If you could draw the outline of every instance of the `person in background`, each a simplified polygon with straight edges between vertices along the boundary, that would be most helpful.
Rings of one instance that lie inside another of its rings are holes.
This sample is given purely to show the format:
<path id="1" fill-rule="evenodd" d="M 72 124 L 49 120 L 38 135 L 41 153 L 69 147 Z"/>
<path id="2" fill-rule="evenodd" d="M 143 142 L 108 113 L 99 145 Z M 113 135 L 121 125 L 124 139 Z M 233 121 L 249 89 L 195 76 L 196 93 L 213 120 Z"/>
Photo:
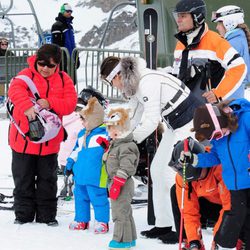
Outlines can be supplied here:
<path id="1" fill-rule="evenodd" d="M 13 53 L 7 50 L 8 48 L 9 42 L 7 38 L 0 38 L 0 57 L 4 57 L 6 54 L 7 51 L 7 55 L 13 55 Z M 5 97 L 5 87 L 6 81 L 2 80 L 1 79 L 0 86 L 0 105 L 4 103 Z M 5 61 L 2 61 L 1 59 L 1 67 L 5 67 Z M 2 76 L 3 72 L 1 75 Z M 5 73 L 5 70 L 4 71 Z"/>
<path id="2" fill-rule="evenodd" d="M 14 196 L 14 210 L 16 218 L 14 223 L 22 224 L 35 221 L 39 223 L 45 223 L 53 226 L 58 224 L 56 219 L 57 207 L 57 155 L 59 151 L 60 145 L 64 138 L 64 131 L 62 127 L 56 137 L 46 142 L 34 144 L 28 137 L 24 138 L 19 132 L 14 123 L 11 122 L 9 132 L 9 144 L 12 150 L 12 171 L 15 187 L 13 192 Z M 24 75 L 30 78 L 34 83 L 41 97 L 37 102 L 43 109 L 53 110 L 60 118 L 73 112 L 75 108 L 77 100 L 77 95 L 71 78 L 64 72 L 59 72 L 59 65 L 61 61 L 61 50 L 59 46 L 52 44 L 46 44 L 38 49 L 37 54 L 28 58 L 28 63 L 29 67 L 18 73 L 18 75 Z M 8 96 L 14 106 L 12 115 L 16 123 L 25 134 L 29 132 L 29 121 L 36 120 L 36 113 L 31 98 L 34 98 L 31 92 L 24 81 L 14 77 L 9 87 Z"/>
<path id="3" fill-rule="evenodd" d="M 0 38 L 0 56 L 5 56 L 6 52 L 8 48 L 9 42 L 7 38 Z"/>
<path id="4" fill-rule="evenodd" d="M 76 47 L 75 42 L 74 30 L 72 24 L 72 20 L 75 18 L 71 15 L 73 11 L 72 8 L 68 3 L 64 3 L 61 7 L 58 16 L 55 18 L 56 22 L 52 25 L 51 32 L 52 36 L 52 40 L 51 42 L 58 45 L 58 46 L 67 48 L 68 52 L 69 52 L 69 56 L 71 56 L 74 49 Z M 63 64 L 61 68 L 65 71 L 67 72 L 67 58 L 65 52 L 63 55 Z M 75 67 L 78 68 L 80 64 L 79 60 L 79 56 L 77 52 L 74 61 Z"/>
<path id="5" fill-rule="evenodd" d="M 111 110 L 107 116 L 105 123 L 106 123 L 108 133 L 111 139 L 110 145 L 108 150 L 104 156 L 104 160 L 110 183 L 109 186 L 109 196 L 111 200 L 112 216 L 114 227 L 113 238 L 109 244 L 109 249 L 128 249 L 136 245 L 136 237 L 137 239 L 135 224 L 132 213 L 131 203 L 134 193 L 134 182 L 131 177 L 136 173 L 137 166 L 139 162 L 139 151 L 137 145 L 133 140 L 133 136 L 130 129 L 130 120 L 128 110 L 121 108 L 117 108 Z"/>
<path id="6" fill-rule="evenodd" d="M 214 239 L 217 249 L 235 249 L 239 238 L 245 243 L 245 249 L 250 249 L 250 161 L 250 102 L 242 98 L 231 101 L 225 101 L 215 105 L 208 104 L 198 107 L 194 113 L 193 126 L 193 130 L 198 141 L 206 139 L 211 140 L 212 147 L 210 153 L 201 153 L 197 154 L 190 152 L 181 152 L 179 160 L 182 164 L 184 160 L 195 167 L 207 168 L 218 164 L 222 164 L 222 175 L 224 183 L 230 192 L 231 200 L 231 204 L 230 209 L 224 212 L 223 220 L 218 229 Z"/>
<path id="7" fill-rule="evenodd" d="M 230 200 L 230 194 L 223 181 L 222 176 L 222 170 L 221 165 L 215 166 L 211 168 L 195 168 L 190 164 L 186 164 L 184 173 L 183 166 L 178 162 L 180 154 L 184 147 L 184 141 L 179 141 L 174 147 L 169 165 L 171 167 L 177 172 L 175 185 L 171 189 L 171 200 L 173 213 L 175 221 L 175 225 L 178 236 L 180 231 L 180 213 L 182 202 L 182 197 L 184 194 L 183 205 L 184 227 L 182 238 L 185 244 L 183 249 L 187 250 L 192 249 L 192 250 L 205 249 L 202 238 L 202 230 L 208 226 L 214 226 L 213 234 L 215 235 L 224 217 L 224 212 L 230 210 L 231 205 Z M 205 153 L 205 147 L 190 137 L 188 139 L 187 137 L 189 150 L 193 153 Z M 183 194 L 183 190 L 184 178 L 185 180 L 185 190 Z"/>
<path id="8" fill-rule="evenodd" d="M 105 149 L 103 146 L 102 141 L 108 143 L 107 139 L 106 126 L 103 124 L 104 120 L 104 108 L 98 101 L 96 97 L 90 97 L 87 103 L 87 106 L 82 109 L 79 113 L 82 120 L 84 129 L 79 132 L 76 144 L 73 150 L 67 160 L 67 163 L 65 169 L 65 174 L 68 176 L 73 173 L 75 185 L 74 189 L 75 207 L 75 217 L 74 221 L 70 223 L 69 228 L 71 230 L 85 230 L 89 228 L 89 224 L 91 217 L 90 205 L 92 205 L 94 210 L 95 218 L 94 233 L 99 234 L 107 233 L 109 229 L 109 202 L 107 194 L 107 174 L 102 159 Z"/>
<path id="9" fill-rule="evenodd" d="M 206 3 L 202 0 L 179 0 L 173 13 L 177 25 L 178 33 L 174 35 L 178 40 L 174 53 L 174 59 L 173 68 L 171 73 L 175 75 L 186 84 L 193 93 L 203 102 L 215 103 L 219 100 L 224 100 L 229 98 L 242 84 L 247 72 L 247 68 L 242 57 L 238 53 L 228 42 L 215 32 L 211 31 L 205 21 L 206 17 Z"/>
<path id="10" fill-rule="evenodd" d="M 250 32 L 248 26 L 244 22 L 244 11 L 240 7 L 233 5 L 228 5 L 220 8 L 216 11 L 212 12 L 212 16 L 211 20 L 216 23 L 216 28 L 220 35 L 226 39 L 231 45 L 233 47 L 237 50 L 240 55 L 244 60 L 244 61 L 247 66 L 247 73 L 245 78 L 243 82 L 239 88 L 228 98 L 240 98 L 244 97 L 244 91 L 246 84 L 250 83 L 250 58 L 249 54 L 250 46 Z"/>

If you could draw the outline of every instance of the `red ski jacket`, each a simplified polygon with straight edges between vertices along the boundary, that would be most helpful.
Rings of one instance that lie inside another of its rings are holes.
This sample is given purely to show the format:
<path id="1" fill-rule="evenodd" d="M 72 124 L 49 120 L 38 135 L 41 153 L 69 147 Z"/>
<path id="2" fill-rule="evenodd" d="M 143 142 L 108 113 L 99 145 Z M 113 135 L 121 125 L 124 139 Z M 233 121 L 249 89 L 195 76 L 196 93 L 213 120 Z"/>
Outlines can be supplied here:
<path id="1" fill-rule="evenodd" d="M 77 101 L 77 96 L 72 79 L 64 71 L 60 76 L 59 71 L 59 66 L 54 74 L 47 78 L 43 78 L 35 69 L 35 64 L 36 56 L 32 56 L 28 58 L 29 68 L 26 68 L 17 74 L 20 75 L 25 75 L 31 78 L 35 84 L 37 88 L 41 98 L 46 99 L 49 103 L 52 110 L 62 119 L 62 116 L 70 114 L 74 111 Z M 9 143 L 11 148 L 18 153 L 22 153 L 40 155 L 45 155 L 58 153 L 60 144 L 64 137 L 64 130 L 62 128 L 56 137 L 45 143 L 37 144 L 31 142 L 28 137 L 24 138 L 22 136 L 17 130 L 13 123 L 11 123 L 9 133 Z M 24 81 L 20 79 L 14 78 L 11 82 L 8 93 L 10 99 L 14 105 L 13 118 L 24 133 L 27 133 L 29 129 L 28 120 L 24 113 L 28 109 L 33 105 L 30 99 L 33 96 L 31 92 Z"/>

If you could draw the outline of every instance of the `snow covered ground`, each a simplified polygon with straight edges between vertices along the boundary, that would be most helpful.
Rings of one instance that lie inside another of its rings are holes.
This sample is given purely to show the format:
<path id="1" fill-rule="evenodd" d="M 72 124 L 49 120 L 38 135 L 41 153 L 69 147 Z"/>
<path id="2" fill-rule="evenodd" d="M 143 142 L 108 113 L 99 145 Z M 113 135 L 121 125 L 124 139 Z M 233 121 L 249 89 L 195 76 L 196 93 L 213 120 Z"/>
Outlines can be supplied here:
<path id="1" fill-rule="evenodd" d="M 59 227 L 49 227 L 45 225 L 34 223 L 30 223 L 22 225 L 17 225 L 13 224 L 14 219 L 14 215 L 13 211 L 4 211 L 0 210 L 0 250 L 55 250 L 59 249 L 61 250 L 80 249 L 93 250 L 108 249 L 107 245 L 112 238 L 113 226 L 112 221 L 110 224 L 110 232 L 105 235 L 94 235 L 93 230 L 93 221 L 88 231 L 70 231 L 68 228 L 69 223 L 74 219 L 74 206 L 73 202 L 60 202 L 58 206 L 58 215 Z M 0 177 L 0 193 L 11 194 L 14 185 L 13 184 L 11 173 L 11 152 L 8 146 L 7 134 L 9 121 L 7 120 L 0 120 L 0 152 L 1 156 Z M 173 250 L 178 248 L 178 245 L 166 245 L 155 239 L 146 239 L 140 238 L 139 231 L 151 228 L 147 225 L 146 218 L 147 208 L 145 207 L 134 209 L 133 213 L 136 223 L 138 235 L 137 245 L 136 250 L 150 250 L 154 249 L 161 250 Z M 212 230 L 205 230 L 203 233 L 204 241 L 207 249 L 210 248 L 212 237 Z M 247 89 L 246 96 L 250 101 L 250 89 Z M 58 185 L 60 188 L 62 181 L 60 177 Z"/>

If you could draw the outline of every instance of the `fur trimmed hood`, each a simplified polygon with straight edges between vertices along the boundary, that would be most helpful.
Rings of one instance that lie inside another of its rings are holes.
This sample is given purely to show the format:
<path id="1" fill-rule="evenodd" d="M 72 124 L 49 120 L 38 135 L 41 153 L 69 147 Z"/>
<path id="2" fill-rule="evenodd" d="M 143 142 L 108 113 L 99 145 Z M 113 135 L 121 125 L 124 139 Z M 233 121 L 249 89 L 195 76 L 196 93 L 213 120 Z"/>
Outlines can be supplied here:
<path id="1" fill-rule="evenodd" d="M 143 59 L 139 58 L 129 57 L 125 57 L 120 60 L 121 68 L 121 79 L 124 85 L 123 92 L 123 93 L 125 97 L 129 97 L 134 96 L 138 88 L 140 79 L 140 69 L 142 68 L 146 68 L 146 63 Z"/>

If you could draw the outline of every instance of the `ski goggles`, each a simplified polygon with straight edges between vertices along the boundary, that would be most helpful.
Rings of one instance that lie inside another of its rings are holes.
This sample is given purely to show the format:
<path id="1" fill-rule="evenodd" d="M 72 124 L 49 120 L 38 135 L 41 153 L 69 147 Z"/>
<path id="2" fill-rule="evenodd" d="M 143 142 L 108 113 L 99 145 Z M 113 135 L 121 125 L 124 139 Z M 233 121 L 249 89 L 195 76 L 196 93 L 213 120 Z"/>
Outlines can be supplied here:
<path id="1" fill-rule="evenodd" d="M 228 10 L 223 12 L 217 13 L 217 11 L 213 11 L 212 13 L 211 20 L 213 22 L 217 22 L 217 19 L 223 17 L 227 16 L 228 15 L 240 13 L 241 13 L 245 14 L 244 13 L 243 9 L 239 8 L 240 9 L 236 9 Z"/>
<path id="2" fill-rule="evenodd" d="M 221 115 L 219 110 L 218 107 L 214 106 L 213 106 L 209 103 L 210 104 L 206 104 L 207 109 L 212 120 L 215 128 L 209 140 L 210 142 L 213 139 L 219 140 L 220 139 L 224 136 L 224 134 L 221 128 L 218 120 L 217 117 Z"/>

